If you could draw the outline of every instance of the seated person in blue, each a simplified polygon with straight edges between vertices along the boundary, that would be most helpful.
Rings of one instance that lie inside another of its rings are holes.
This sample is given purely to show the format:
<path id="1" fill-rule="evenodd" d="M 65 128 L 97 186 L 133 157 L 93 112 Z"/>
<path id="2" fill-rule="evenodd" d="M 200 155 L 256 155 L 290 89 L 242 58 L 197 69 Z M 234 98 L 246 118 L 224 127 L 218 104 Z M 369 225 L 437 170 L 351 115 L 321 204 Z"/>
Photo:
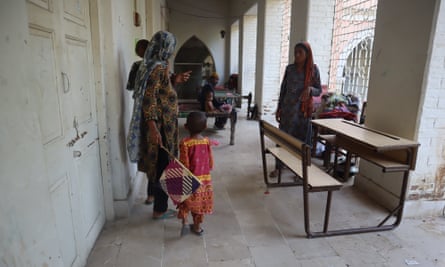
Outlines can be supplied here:
<path id="1" fill-rule="evenodd" d="M 222 102 L 218 101 L 214 96 L 215 93 L 214 90 L 219 81 L 219 77 L 217 73 L 212 73 L 208 79 L 207 83 L 202 89 L 198 99 L 201 105 L 201 111 L 212 112 L 218 111 L 221 112 L 225 112 L 229 113 L 232 112 L 232 108 L 229 104 Z M 227 121 L 227 117 L 216 117 L 214 127 L 216 129 L 223 129 Z M 212 103 L 208 103 L 209 100 Z"/>

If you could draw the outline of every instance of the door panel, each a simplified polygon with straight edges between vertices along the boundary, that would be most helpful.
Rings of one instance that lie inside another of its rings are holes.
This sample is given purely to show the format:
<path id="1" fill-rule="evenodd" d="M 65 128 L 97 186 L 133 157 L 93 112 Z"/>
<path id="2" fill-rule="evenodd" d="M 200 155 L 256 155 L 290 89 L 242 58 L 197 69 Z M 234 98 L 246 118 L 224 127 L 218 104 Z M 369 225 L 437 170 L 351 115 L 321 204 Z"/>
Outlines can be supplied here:
<path id="1" fill-rule="evenodd" d="M 64 0 L 64 15 L 66 19 L 83 26 L 86 25 L 88 20 L 86 18 L 87 10 L 87 6 L 85 6 L 89 3 L 83 0 Z"/>
<path id="2" fill-rule="evenodd" d="M 100 162 L 97 156 L 98 153 L 97 146 L 92 146 L 89 148 L 85 149 L 80 158 L 76 162 L 79 180 L 79 188 L 83 218 L 83 222 L 82 233 L 84 237 L 88 239 L 90 234 L 96 223 L 98 223 L 104 215 L 103 207 L 102 184 L 97 178 L 100 173 L 97 167 Z"/>
<path id="3" fill-rule="evenodd" d="M 52 6 L 51 2 L 53 1 L 47 0 L 29 0 L 29 2 L 34 4 L 40 7 L 49 11 L 52 10 Z"/>
<path id="4" fill-rule="evenodd" d="M 92 91 L 90 71 L 89 70 L 89 65 L 90 61 L 88 57 L 88 45 L 87 41 L 83 40 L 66 39 L 67 56 L 67 60 L 69 68 L 71 93 L 72 95 L 73 114 L 77 119 L 79 123 L 85 123 L 92 120 L 93 108 L 91 98 Z"/>
<path id="5" fill-rule="evenodd" d="M 93 69 L 91 41 L 91 35 L 89 27 L 88 7 L 86 0 L 72 1 L 65 0 L 64 13 L 64 24 L 65 36 L 66 60 L 71 82 L 71 106 L 73 118 L 76 120 L 76 131 L 80 138 L 73 147 L 76 156 L 75 165 L 77 176 L 82 224 L 81 230 L 82 238 L 84 238 L 86 247 L 92 246 L 105 220 L 103 193 L 100 164 L 100 157 L 98 143 L 98 136 L 95 95 Z"/>
<path id="6" fill-rule="evenodd" d="M 63 261 L 65 266 L 71 266 L 75 260 L 77 256 L 77 252 L 75 240 L 75 236 L 74 227 L 71 214 L 72 210 L 71 199 L 71 192 L 69 182 L 70 180 L 67 173 L 65 175 L 58 179 L 58 183 L 54 184 L 50 189 L 52 206 L 55 217 L 57 231 L 59 239 L 59 247 L 61 251 Z"/>
<path id="7" fill-rule="evenodd" d="M 39 97 L 39 118 L 42 135 L 42 143 L 46 144 L 57 138 L 61 138 L 63 134 L 63 128 L 62 121 L 60 97 L 57 84 L 57 72 L 56 62 L 54 33 L 49 30 L 38 29 L 31 26 L 30 31 L 29 45 L 31 52 L 31 56 L 30 60 L 32 66 L 39 67 L 33 70 L 35 74 L 33 78 L 35 80 L 33 89 L 36 90 Z"/>
<path id="8" fill-rule="evenodd" d="M 94 82 L 92 59 L 91 36 L 89 21 L 88 1 L 82 0 L 75 1 L 29 0 L 28 5 L 30 61 L 31 77 L 35 84 L 33 94 L 39 107 L 39 119 L 47 173 L 48 194 L 53 213 L 48 219 L 47 225 L 54 225 L 58 235 L 59 251 L 65 266 L 78 266 L 80 259 L 86 258 L 98 235 L 105 220 L 102 181 L 100 163 Z"/>

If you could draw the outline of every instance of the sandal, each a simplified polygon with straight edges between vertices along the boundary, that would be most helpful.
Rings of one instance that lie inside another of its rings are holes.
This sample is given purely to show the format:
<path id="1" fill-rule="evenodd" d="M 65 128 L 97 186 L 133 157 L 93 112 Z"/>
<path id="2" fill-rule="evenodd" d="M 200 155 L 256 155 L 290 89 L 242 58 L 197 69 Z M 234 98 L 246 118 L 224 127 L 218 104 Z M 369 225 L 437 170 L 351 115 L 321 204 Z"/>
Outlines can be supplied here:
<path id="1" fill-rule="evenodd" d="M 170 209 L 168 210 L 162 214 L 157 216 L 152 216 L 152 219 L 157 220 L 173 218 L 175 218 L 177 214 L 175 210 L 172 210 Z"/>
<path id="2" fill-rule="evenodd" d="M 194 234 L 200 236 L 202 236 L 204 234 L 204 230 L 202 228 L 198 231 L 194 230 L 194 225 L 192 224 L 188 225 L 190 226 L 190 231 Z"/>

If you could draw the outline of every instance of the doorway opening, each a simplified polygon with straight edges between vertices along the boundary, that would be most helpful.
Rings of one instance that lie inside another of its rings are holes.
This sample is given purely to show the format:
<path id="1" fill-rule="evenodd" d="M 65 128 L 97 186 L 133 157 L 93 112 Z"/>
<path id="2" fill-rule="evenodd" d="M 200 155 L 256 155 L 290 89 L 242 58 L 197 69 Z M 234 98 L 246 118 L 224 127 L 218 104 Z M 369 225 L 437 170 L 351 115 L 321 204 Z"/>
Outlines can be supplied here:
<path id="1" fill-rule="evenodd" d="M 191 36 L 181 47 L 178 52 L 174 62 L 174 69 L 175 73 L 179 73 L 190 70 L 192 71 L 191 76 L 188 82 L 177 86 L 176 87 L 179 99 L 197 99 L 200 90 L 209 76 L 216 71 L 214 58 L 208 48 L 200 39 L 195 36 Z"/>

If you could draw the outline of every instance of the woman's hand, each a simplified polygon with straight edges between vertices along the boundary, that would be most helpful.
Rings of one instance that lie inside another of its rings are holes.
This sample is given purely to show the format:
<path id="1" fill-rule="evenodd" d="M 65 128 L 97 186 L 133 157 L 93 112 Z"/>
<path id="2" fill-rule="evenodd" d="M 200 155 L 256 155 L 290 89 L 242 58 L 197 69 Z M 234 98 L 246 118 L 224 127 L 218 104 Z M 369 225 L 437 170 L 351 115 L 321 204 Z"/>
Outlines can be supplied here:
<path id="1" fill-rule="evenodd" d="M 148 122 L 149 128 L 149 138 L 150 142 L 155 143 L 153 144 L 163 145 L 162 142 L 162 137 L 158 129 L 157 128 L 155 121 L 151 120 Z"/>
<path id="2" fill-rule="evenodd" d="M 188 81 L 190 77 L 190 73 L 193 71 L 189 70 L 191 71 L 185 71 L 187 72 L 180 73 L 175 76 L 175 84 L 183 83 Z"/>
<path id="3" fill-rule="evenodd" d="M 277 122 L 280 123 L 281 119 L 281 109 L 277 109 L 276 114 L 275 112 L 275 117 Z"/>

